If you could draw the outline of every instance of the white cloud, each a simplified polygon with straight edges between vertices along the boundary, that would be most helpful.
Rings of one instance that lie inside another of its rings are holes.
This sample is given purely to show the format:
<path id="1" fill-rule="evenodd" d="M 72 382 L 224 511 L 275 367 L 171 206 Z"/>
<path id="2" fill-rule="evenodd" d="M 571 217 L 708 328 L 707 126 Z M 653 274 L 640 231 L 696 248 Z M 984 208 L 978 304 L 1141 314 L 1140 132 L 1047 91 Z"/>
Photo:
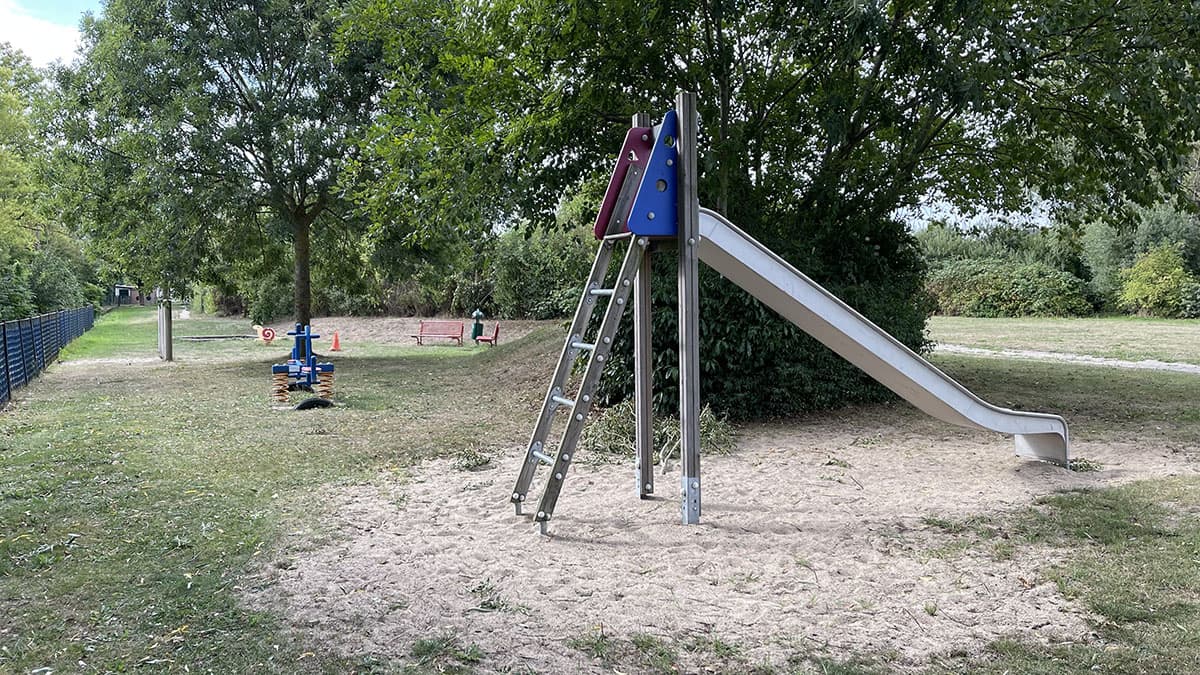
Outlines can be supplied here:
<path id="1" fill-rule="evenodd" d="M 56 60 L 71 61 L 80 39 L 79 31 L 76 27 L 62 25 L 32 16 L 13 0 L 0 0 L 0 42 L 7 42 L 24 52 L 36 66 L 44 66 Z"/>

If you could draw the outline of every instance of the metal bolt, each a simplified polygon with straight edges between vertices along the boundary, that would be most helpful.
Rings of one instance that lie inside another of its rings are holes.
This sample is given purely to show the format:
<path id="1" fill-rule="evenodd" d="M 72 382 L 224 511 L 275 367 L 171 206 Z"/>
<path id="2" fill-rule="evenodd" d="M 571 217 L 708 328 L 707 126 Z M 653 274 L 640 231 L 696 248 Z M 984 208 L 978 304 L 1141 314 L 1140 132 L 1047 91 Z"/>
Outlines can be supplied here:
<path id="1" fill-rule="evenodd" d="M 604 344 L 608 344 L 611 343 L 611 338 L 606 336 L 606 337 L 603 338 L 603 342 Z"/>
<path id="2" fill-rule="evenodd" d="M 590 395 L 585 395 L 582 397 L 584 402 L 590 402 Z"/>
<path id="3" fill-rule="evenodd" d="M 597 355 L 597 357 L 596 357 L 598 361 L 603 362 L 605 359 L 606 358 L 602 355 Z"/>
<path id="4" fill-rule="evenodd" d="M 629 279 L 625 279 L 621 282 L 624 287 L 628 287 L 631 285 L 631 281 Z"/>
<path id="5" fill-rule="evenodd" d="M 526 496 L 525 494 L 521 494 L 520 497 L 519 497 L 522 502 L 526 500 Z"/>
<path id="6" fill-rule="evenodd" d="M 519 500 L 520 498 L 520 494 L 514 492 L 512 496 L 513 499 L 515 500 Z"/>
<path id="7" fill-rule="evenodd" d="M 623 298 L 618 298 L 617 300 L 617 304 L 619 305 L 623 305 L 625 301 Z"/>
<path id="8" fill-rule="evenodd" d="M 542 519 L 540 518 L 545 518 L 545 512 L 543 511 L 539 511 L 537 515 L 537 518 Z"/>
<path id="9" fill-rule="evenodd" d="M 583 420 L 583 415 L 581 414 L 577 414 L 576 416 L 576 420 L 581 421 Z"/>
<path id="10" fill-rule="evenodd" d="M 558 480 L 562 480 L 563 476 L 564 475 L 560 472 L 555 474 L 555 479 Z"/>
<path id="11" fill-rule="evenodd" d="M 562 456 L 563 461 L 566 462 L 570 461 L 570 455 L 565 453 Z"/>
<path id="12" fill-rule="evenodd" d="M 699 485 L 698 481 L 693 481 L 691 486 L 693 490 L 694 489 L 698 489 L 699 487 Z"/>
<path id="13" fill-rule="evenodd" d="M 673 166 L 673 159 L 668 158 L 666 161 L 667 166 Z"/>
<path id="14" fill-rule="evenodd" d="M 649 138 L 648 134 L 642 134 L 641 136 L 641 140 L 643 141 L 647 141 L 650 139 Z"/>
<path id="15" fill-rule="evenodd" d="M 655 216 L 655 212 L 649 212 L 647 216 L 648 221 L 649 220 L 654 220 Z"/>
<path id="16" fill-rule="evenodd" d="M 695 245 L 696 241 L 695 238 L 689 238 L 688 240 L 688 244 L 691 245 Z"/>
<path id="17" fill-rule="evenodd" d="M 652 484 L 648 483 L 645 484 L 645 489 L 647 490 L 651 490 L 652 488 Z"/>

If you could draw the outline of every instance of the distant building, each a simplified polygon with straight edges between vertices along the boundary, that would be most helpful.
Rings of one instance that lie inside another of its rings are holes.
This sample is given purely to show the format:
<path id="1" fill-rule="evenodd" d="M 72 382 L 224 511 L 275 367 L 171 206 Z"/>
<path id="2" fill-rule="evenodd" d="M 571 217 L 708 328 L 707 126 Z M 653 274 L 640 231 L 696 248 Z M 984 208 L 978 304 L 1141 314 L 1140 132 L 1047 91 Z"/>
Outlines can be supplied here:
<path id="1" fill-rule="evenodd" d="M 133 285 L 123 284 L 117 284 L 113 286 L 112 295 L 112 300 L 111 304 L 118 306 L 138 304 L 145 305 L 145 300 L 141 295 L 137 287 Z"/>

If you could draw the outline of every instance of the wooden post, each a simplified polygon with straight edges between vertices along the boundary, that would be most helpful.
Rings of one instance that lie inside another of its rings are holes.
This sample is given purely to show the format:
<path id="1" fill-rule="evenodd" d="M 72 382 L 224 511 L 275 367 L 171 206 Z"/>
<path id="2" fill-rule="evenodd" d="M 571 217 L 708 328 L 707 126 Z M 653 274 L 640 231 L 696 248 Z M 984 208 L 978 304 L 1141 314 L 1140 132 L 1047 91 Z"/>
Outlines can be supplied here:
<path id="1" fill-rule="evenodd" d="M 637 461 L 636 468 L 639 498 L 647 498 L 654 493 L 653 450 L 653 380 L 651 286 L 651 248 L 646 249 L 635 278 L 633 311 L 634 325 L 635 444 Z M 649 127 L 652 123 L 649 114 L 640 113 L 633 116 L 632 127 Z"/>
<path id="2" fill-rule="evenodd" d="M 697 178 L 697 154 L 698 124 L 695 93 L 681 92 L 677 95 L 678 133 L 677 145 L 678 151 L 678 311 L 679 337 L 680 449 L 682 464 L 681 487 L 681 515 L 683 524 L 698 524 L 701 513 L 701 499 L 699 437 L 700 388 L 699 383 L 699 209 Z"/>

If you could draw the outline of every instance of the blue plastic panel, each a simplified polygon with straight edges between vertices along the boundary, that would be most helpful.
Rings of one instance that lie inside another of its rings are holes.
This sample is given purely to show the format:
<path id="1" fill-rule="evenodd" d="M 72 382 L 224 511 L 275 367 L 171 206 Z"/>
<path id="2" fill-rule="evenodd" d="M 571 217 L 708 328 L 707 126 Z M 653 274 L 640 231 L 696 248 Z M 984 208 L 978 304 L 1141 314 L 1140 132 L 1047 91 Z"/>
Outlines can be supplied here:
<path id="1" fill-rule="evenodd" d="M 666 113 L 662 124 L 655 128 L 654 145 L 628 220 L 628 229 L 637 235 L 648 236 L 675 236 L 677 232 L 678 190 L 677 168 L 678 164 L 678 131 L 677 114 L 673 109 Z"/>

